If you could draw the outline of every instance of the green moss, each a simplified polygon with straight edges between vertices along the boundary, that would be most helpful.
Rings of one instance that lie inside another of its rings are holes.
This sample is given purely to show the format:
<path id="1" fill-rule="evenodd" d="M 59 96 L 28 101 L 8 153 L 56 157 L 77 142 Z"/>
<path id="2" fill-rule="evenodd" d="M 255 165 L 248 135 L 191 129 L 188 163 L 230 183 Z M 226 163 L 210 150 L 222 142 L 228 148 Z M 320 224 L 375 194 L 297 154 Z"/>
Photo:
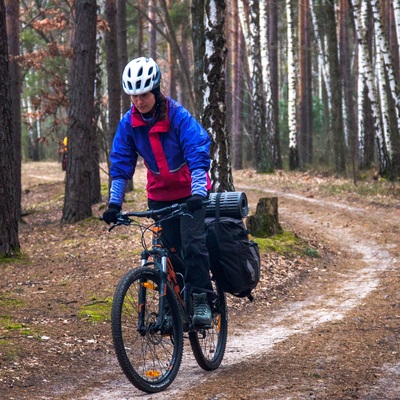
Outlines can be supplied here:
<path id="1" fill-rule="evenodd" d="M 22 263 L 28 261 L 29 259 L 27 255 L 20 252 L 16 252 L 12 257 L 8 256 L 0 256 L 0 266 L 4 264 L 5 265 L 7 265 L 17 263 Z"/>
<path id="2" fill-rule="evenodd" d="M 258 243 L 261 252 L 265 252 L 272 251 L 277 253 L 281 255 L 306 255 L 310 257 L 319 257 L 317 250 L 310 248 L 308 244 L 290 232 L 284 231 L 283 233 L 275 235 L 270 237 L 264 238 L 253 238 L 254 241 Z"/>
<path id="3" fill-rule="evenodd" d="M 23 301 L 21 300 L 10 297 L 6 297 L 6 295 L 0 295 L 0 310 L 4 311 L 5 310 L 8 308 L 12 308 L 13 309 L 17 307 L 19 307 L 23 305 Z"/>
<path id="4" fill-rule="evenodd" d="M 117 238 L 120 240 L 129 240 L 131 238 L 130 235 L 124 234 L 121 234 L 117 235 Z"/>
<path id="5" fill-rule="evenodd" d="M 101 300 L 95 299 L 97 298 L 92 298 L 91 301 L 83 306 L 78 313 L 78 316 L 81 318 L 95 323 L 109 321 L 110 317 L 112 302 L 112 297 L 108 297 Z"/>
<path id="6" fill-rule="evenodd" d="M 7 362 L 11 362 L 15 360 L 21 356 L 22 355 L 22 351 L 21 347 L 17 346 L 10 340 L 3 339 L 1 340 L 0 341 L 1 355 L 1 359 Z"/>

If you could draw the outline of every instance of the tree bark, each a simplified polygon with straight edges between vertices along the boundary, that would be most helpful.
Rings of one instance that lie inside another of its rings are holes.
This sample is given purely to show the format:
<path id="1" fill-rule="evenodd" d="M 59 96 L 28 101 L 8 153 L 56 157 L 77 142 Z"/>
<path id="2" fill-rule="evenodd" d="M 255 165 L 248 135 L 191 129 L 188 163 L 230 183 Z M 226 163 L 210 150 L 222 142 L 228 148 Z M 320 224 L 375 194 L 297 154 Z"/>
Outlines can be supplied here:
<path id="1" fill-rule="evenodd" d="M 332 2 L 326 2 L 324 8 L 327 23 L 326 26 L 327 52 L 331 82 L 331 87 L 336 89 L 332 91 L 332 108 L 331 113 L 332 117 L 331 121 L 335 168 L 337 172 L 344 172 L 346 169 L 346 150 L 344 134 L 342 107 L 341 74 L 340 70 L 338 52 L 337 28 L 335 12 L 335 4 Z"/>
<path id="2" fill-rule="evenodd" d="M 197 119 L 200 119 L 203 113 L 204 104 L 203 100 L 204 94 L 204 54 L 205 56 L 204 24 L 205 0 L 192 0 L 191 14 L 192 18 L 192 36 L 194 60 L 194 69 L 193 73 L 194 81 L 194 91 L 195 107 L 194 114 Z"/>
<path id="3" fill-rule="evenodd" d="M 299 49 L 299 66 L 298 105 L 298 118 L 299 162 L 301 167 L 311 164 L 313 159 L 312 114 L 311 68 L 311 56 L 310 49 L 311 45 L 310 40 L 309 24 L 310 18 L 309 1 L 299 3 L 298 37 Z"/>
<path id="4" fill-rule="evenodd" d="M 278 33 L 278 0 L 268 0 L 268 7 L 269 29 L 268 41 L 269 39 L 269 57 L 270 67 L 271 101 L 272 113 L 273 135 L 273 155 L 274 167 L 278 169 L 283 169 L 279 130 L 279 89 L 278 66 L 278 48 L 279 44 Z"/>
<path id="5" fill-rule="evenodd" d="M 159 0 L 164 16 L 164 23 L 166 27 L 168 40 L 171 45 L 175 56 L 179 71 L 179 75 L 184 92 L 186 96 L 188 103 L 186 106 L 191 113 L 195 114 L 195 103 L 189 71 L 186 65 L 181 49 L 177 40 L 176 34 L 169 16 L 166 0 Z"/>
<path id="6" fill-rule="evenodd" d="M 117 40 L 119 67 L 119 77 L 121 82 L 122 73 L 124 69 L 128 62 L 127 35 L 126 6 L 126 0 L 117 0 L 117 25 L 118 29 L 117 34 Z M 120 90 L 121 96 L 121 104 L 122 114 L 123 114 L 130 109 L 131 103 L 129 96 L 122 90 Z"/>
<path id="7" fill-rule="evenodd" d="M 96 41 L 96 0 L 83 0 L 76 3 L 76 33 L 73 48 L 71 92 L 70 97 L 71 103 L 67 133 L 68 139 L 68 155 L 65 196 L 62 219 L 62 223 L 70 223 L 82 220 L 92 215 L 91 202 L 92 197 L 91 180 L 92 175 L 91 144 L 93 140 L 94 98 Z"/>
<path id="8" fill-rule="evenodd" d="M 270 198 L 260 198 L 257 205 L 255 214 L 250 216 L 246 220 L 246 225 L 251 235 L 258 237 L 266 237 L 282 233 L 283 231 L 281 226 L 279 222 L 278 207 L 278 197 L 272 197 Z"/>
<path id="9" fill-rule="evenodd" d="M 240 55 L 241 33 L 238 14 L 238 0 L 232 0 L 232 36 L 233 40 L 232 45 L 232 114 L 232 128 L 231 132 L 232 142 L 232 160 L 234 169 L 243 169 L 243 125 L 241 115 L 243 107 L 242 100 L 243 102 L 243 64 Z"/>
<path id="10" fill-rule="evenodd" d="M 21 69 L 17 59 L 20 54 L 20 42 L 19 37 L 20 31 L 19 26 L 20 22 L 19 17 L 19 0 L 7 0 L 6 5 L 7 31 L 8 41 L 8 47 L 10 59 L 9 63 L 10 83 L 10 88 L 12 104 L 13 144 L 15 166 L 14 164 L 15 175 L 14 177 L 15 181 L 16 200 L 15 198 L 18 218 L 21 218 L 21 73 Z"/>
<path id="11" fill-rule="evenodd" d="M 205 36 L 206 47 L 208 50 L 205 56 L 205 74 L 206 78 L 205 87 L 205 105 L 202 121 L 203 125 L 210 135 L 212 140 L 211 149 L 211 179 L 214 192 L 234 191 L 229 150 L 228 134 L 226 128 L 225 95 L 225 64 L 226 54 L 224 24 L 225 24 L 225 1 L 221 0 L 207 0 L 206 5 L 206 14 L 207 18 Z"/>
<path id="12" fill-rule="evenodd" d="M 105 13 L 108 26 L 105 36 L 107 78 L 108 98 L 108 113 L 109 111 L 108 124 L 107 141 L 109 149 L 111 149 L 113 140 L 120 118 L 121 78 L 119 74 L 118 53 L 117 30 L 117 15 L 116 0 L 105 0 Z"/>
<path id="13" fill-rule="evenodd" d="M 289 135 L 289 169 L 292 170 L 299 168 L 299 157 L 298 142 L 297 129 L 296 106 L 296 57 L 294 45 L 294 41 L 293 8 L 293 0 L 286 0 L 287 14 L 287 38 L 288 76 L 288 113 Z"/>
<path id="14" fill-rule="evenodd" d="M 0 257 L 9 257 L 17 255 L 20 250 L 20 246 L 18 234 L 18 222 L 19 218 L 17 200 L 15 170 L 15 153 L 13 149 L 15 145 L 13 135 L 12 112 L 12 103 L 10 89 L 10 80 L 8 54 L 7 34 L 6 27 L 6 14 L 4 1 L 0 0 L 0 197 L 2 200 L 0 202 Z"/>

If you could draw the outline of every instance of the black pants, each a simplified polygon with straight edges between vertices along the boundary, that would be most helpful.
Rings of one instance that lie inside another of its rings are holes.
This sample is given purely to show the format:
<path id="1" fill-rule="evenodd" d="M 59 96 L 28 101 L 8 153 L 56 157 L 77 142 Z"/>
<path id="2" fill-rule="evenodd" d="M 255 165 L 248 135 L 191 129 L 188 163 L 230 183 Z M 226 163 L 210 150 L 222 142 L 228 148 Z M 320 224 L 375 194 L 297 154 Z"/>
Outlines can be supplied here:
<path id="1" fill-rule="evenodd" d="M 167 243 L 176 250 L 179 255 L 183 258 L 185 265 L 185 282 L 194 293 L 212 292 L 212 288 L 209 271 L 210 267 L 209 256 L 206 244 L 205 219 L 205 208 L 197 210 L 193 213 L 193 218 L 186 216 L 170 219 L 162 223 L 162 236 Z M 156 201 L 148 199 L 148 205 L 150 209 L 159 209 L 177 203 L 185 202 L 187 198 L 168 202 L 160 201 Z"/>

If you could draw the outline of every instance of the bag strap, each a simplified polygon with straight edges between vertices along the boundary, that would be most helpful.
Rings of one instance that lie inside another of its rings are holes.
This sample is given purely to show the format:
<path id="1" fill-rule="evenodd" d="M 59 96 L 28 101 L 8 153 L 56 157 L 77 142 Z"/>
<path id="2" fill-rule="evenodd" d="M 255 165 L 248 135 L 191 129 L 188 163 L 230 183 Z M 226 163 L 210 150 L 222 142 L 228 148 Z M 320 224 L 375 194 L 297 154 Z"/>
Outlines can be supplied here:
<path id="1" fill-rule="evenodd" d="M 219 221 L 220 217 L 220 201 L 222 194 L 221 192 L 218 192 L 216 196 L 215 214 L 215 220 L 218 221 Z"/>

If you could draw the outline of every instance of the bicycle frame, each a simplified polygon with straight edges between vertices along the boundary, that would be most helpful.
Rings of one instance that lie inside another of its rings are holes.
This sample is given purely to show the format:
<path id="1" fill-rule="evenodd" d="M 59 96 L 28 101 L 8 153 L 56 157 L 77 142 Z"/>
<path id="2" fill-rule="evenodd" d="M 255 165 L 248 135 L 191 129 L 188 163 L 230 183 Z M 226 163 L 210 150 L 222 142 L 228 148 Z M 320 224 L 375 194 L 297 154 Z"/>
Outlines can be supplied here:
<path id="1" fill-rule="evenodd" d="M 177 296 L 178 301 L 180 305 L 184 324 L 188 326 L 189 320 L 190 300 L 185 287 L 181 287 L 177 279 L 173 264 L 169 256 L 169 250 L 165 248 L 161 239 L 162 231 L 161 222 L 166 219 L 162 218 L 154 221 L 154 226 L 151 230 L 152 234 L 152 243 L 150 249 L 145 249 L 141 254 L 141 266 L 150 266 L 155 268 L 160 273 L 161 283 L 159 298 L 159 311 L 157 320 L 152 329 L 156 331 L 160 330 L 165 316 L 165 307 L 166 285 L 170 283 Z M 110 227 L 109 231 L 120 225 L 130 225 L 133 221 L 128 217 L 132 216 L 152 218 L 156 215 L 167 213 L 167 219 L 187 215 L 192 216 L 186 210 L 185 204 L 175 204 L 159 210 L 150 210 L 143 212 L 124 212 L 120 213 L 117 223 Z M 145 323 L 144 319 L 145 311 L 145 282 L 142 282 L 143 288 L 139 294 L 139 302 L 142 306 L 142 310 L 139 314 L 138 325 L 138 331 L 145 335 Z M 203 204 L 209 204 L 208 199 Z M 149 261 L 151 256 L 154 261 Z M 138 223 L 139 226 L 144 226 L 142 225 Z"/>
<path id="2" fill-rule="evenodd" d="M 178 301 L 180 305 L 184 324 L 189 325 L 189 298 L 186 294 L 187 290 L 179 284 L 173 264 L 170 256 L 169 250 L 165 248 L 161 240 L 162 232 L 161 222 L 156 222 L 154 227 L 152 230 L 152 247 L 148 250 L 144 250 L 141 254 L 141 266 L 152 266 L 161 273 L 161 284 L 159 296 L 159 313 L 157 321 L 154 327 L 155 331 L 160 330 L 165 316 L 165 307 L 166 285 L 169 282 L 177 296 Z M 142 296 L 139 300 L 142 305 L 143 303 L 143 310 L 139 315 L 139 331 L 144 325 L 145 303 L 143 300 L 145 297 L 143 292 Z M 150 257 L 152 257 L 154 261 L 149 261 Z M 143 281 L 143 286 L 146 286 Z"/>

